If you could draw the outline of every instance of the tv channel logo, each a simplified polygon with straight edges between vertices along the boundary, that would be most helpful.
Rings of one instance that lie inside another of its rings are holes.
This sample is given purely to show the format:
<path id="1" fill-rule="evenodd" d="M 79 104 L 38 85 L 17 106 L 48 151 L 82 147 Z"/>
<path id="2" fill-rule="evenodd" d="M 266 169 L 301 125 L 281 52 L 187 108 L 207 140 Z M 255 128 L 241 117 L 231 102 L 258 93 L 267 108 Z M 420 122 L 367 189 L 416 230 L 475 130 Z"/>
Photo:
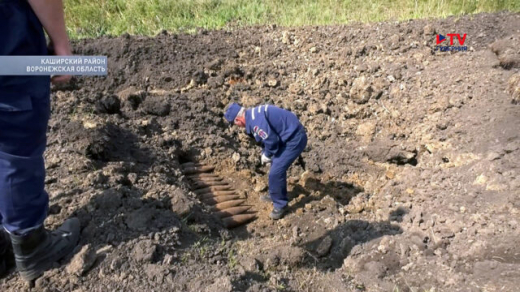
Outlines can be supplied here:
<path id="1" fill-rule="evenodd" d="M 463 46 L 466 40 L 467 34 L 463 34 L 463 37 L 459 34 L 450 33 L 445 36 L 439 33 L 436 37 L 436 45 L 434 50 L 443 52 L 450 51 L 466 51 L 468 50 L 467 46 Z M 449 44 L 448 46 L 446 42 L 443 46 L 442 44 L 447 41 L 447 37 L 449 37 Z M 455 39 L 457 39 L 459 44 L 458 46 L 454 45 L 455 43 Z"/>

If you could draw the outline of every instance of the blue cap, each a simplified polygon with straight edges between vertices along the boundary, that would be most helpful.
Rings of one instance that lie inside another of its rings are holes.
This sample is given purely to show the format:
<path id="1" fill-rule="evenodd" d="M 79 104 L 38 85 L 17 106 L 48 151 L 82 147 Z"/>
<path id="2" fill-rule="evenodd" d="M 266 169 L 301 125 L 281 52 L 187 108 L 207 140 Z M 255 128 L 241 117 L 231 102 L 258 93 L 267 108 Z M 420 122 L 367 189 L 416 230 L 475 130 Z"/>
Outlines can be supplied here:
<path id="1" fill-rule="evenodd" d="M 235 119 L 242 107 L 239 104 L 235 103 L 231 103 L 226 111 L 224 116 L 227 121 L 231 124 L 234 124 L 234 121 Z"/>

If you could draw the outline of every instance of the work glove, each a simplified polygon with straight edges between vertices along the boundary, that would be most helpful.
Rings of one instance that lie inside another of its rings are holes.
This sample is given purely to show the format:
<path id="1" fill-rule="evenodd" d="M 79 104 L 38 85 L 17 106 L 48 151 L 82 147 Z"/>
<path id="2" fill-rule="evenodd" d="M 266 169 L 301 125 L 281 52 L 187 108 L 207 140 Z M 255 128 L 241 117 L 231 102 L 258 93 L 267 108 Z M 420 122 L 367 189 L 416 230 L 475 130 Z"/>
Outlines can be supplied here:
<path id="1" fill-rule="evenodd" d="M 268 157 L 263 153 L 262 152 L 261 160 L 261 164 L 264 165 L 271 163 L 272 159 Z"/>

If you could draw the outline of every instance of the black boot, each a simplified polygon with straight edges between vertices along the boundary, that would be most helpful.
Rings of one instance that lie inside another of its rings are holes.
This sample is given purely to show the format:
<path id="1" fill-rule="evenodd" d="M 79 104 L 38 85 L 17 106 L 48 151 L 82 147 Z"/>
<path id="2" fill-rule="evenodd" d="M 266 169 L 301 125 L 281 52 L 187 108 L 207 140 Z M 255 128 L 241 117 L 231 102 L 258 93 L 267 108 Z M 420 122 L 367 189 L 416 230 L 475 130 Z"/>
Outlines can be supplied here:
<path id="1" fill-rule="evenodd" d="M 13 255 L 11 241 L 9 240 L 9 236 L 0 225 L 0 277 L 4 276 L 14 264 L 14 259 Z"/>
<path id="2" fill-rule="evenodd" d="M 288 210 L 288 206 L 286 206 L 282 208 L 273 208 L 272 212 L 270 214 L 270 218 L 274 220 L 278 220 L 282 218 L 286 213 Z"/>
<path id="3" fill-rule="evenodd" d="M 14 234 L 10 234 L 17 268 L 24 280 L 31 281 L 41 276 L 43 272 L 51 268 L 54 263 L 62 259 L 72 253 L 78 242 L 80 230 L 80 223 L 77 218 L 73 218 L 66 221 L 56 230 L 52 232 L 46 230 L 43 226 L 28 233 L 28 234 L 20 236 Z"/>

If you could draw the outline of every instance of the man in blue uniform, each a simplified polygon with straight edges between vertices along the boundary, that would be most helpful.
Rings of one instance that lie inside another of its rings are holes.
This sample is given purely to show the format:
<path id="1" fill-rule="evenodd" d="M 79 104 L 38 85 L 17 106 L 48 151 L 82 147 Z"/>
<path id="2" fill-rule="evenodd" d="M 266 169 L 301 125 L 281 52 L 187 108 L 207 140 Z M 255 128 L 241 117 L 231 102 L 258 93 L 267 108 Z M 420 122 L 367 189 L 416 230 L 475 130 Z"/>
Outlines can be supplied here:
<path id="1" fill-rule="evenodd" d="M 5 273 L 14 254 L 17 269 L 25 280 L 31 281 L 38 277 L 55 263 L 72 252 L 79 239 L 80 225 L 77 218 L 70 219 L 54 232 L 47 231 L 43 225 L 48 209 L 48 196 L 44 189 L 45 169 L 43 155 L 46 145 L 46 133 L 50 110 L 50 76 L 0 76 L 0 223 L 3 227 L 0 231 L 0 274 Z M 54 54 L 59 55 L 71 55 L 71 49 L 65 26 L 62 0 L 0 0 L 0 55 L 48 55 L 47 46 L 43 28 L 48 32 Z M 71 76 L 54 76 L 52 82 L 56 83 L 67 82 Z"/>
<path id="2" fill-rule="evenodd" d="M 296 116 L 291 112 L 272 105 L 262 105 L 252 108 L 246 109 L 235 103 L 232 103 L 225 112 L 225 119 L 231 124 L 237 125 L 246 129 L 247 134 L 252 135 L 256 141 L 262 144 L 261 163 L 266 164 L 271 163 L 269 175 L 269 194 L 274 208 L 269 217 L 275 220 L 282 218 L 287 210 L 288 201 L 287 194 L 286 172 L 292 163 L 300 156 L 307 144 L 307 136 L 304 128 L 301 124 Z"/>

